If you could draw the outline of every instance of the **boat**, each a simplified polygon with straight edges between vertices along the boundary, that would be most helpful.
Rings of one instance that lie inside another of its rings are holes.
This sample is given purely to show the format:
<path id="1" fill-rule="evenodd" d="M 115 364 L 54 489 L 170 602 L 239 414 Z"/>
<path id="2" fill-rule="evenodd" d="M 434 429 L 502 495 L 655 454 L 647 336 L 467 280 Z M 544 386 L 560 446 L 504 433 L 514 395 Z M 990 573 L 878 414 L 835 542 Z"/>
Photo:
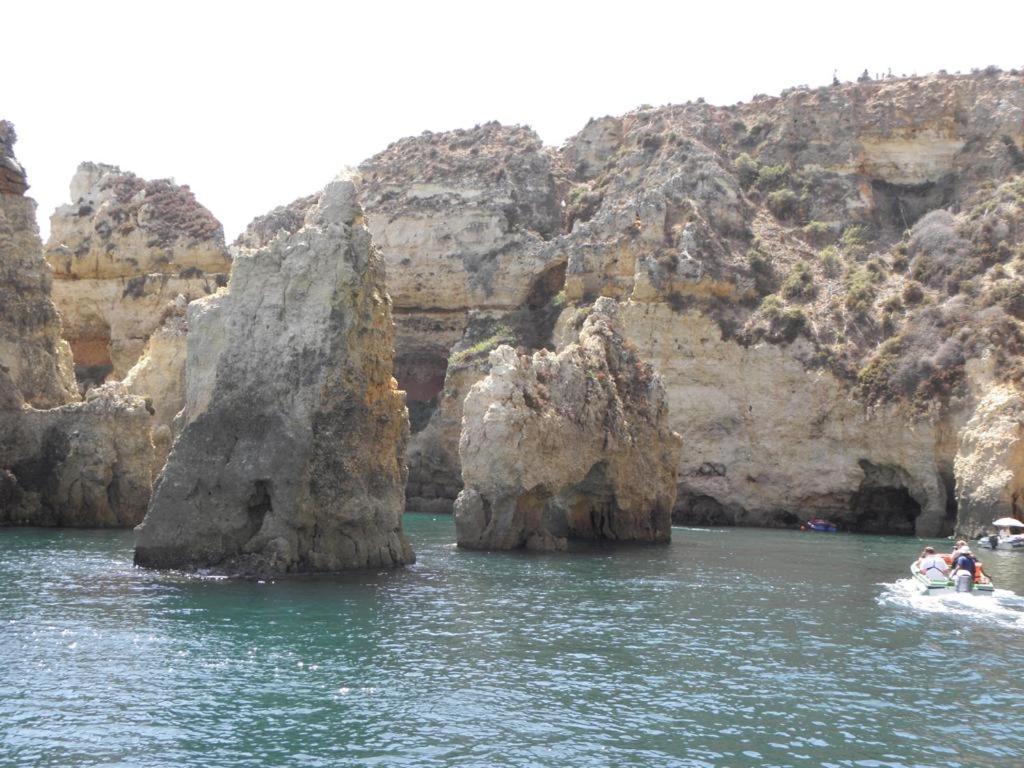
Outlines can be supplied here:
<path id="1" fill-rule="evenodd" d="M 820 532 L 837 532 L 837 525 L 829 521 L 818 518 L 814 518 L 806 522 L 805 526 L 808 530 Z"/>
<path id="2" fill-rule="evenodd" d="M 992 525 L 998 529 L 998 533 L 980 537 L 977 544 L 983 548 L 994 550 L 1011 550 L 1024 549 L 1024 523 L 1013 518 L 1005 517 L 993 521 Z"/>
<path id="3" fill-rule="evenodd" d="M 916 561 L 911 566 L 911 572 L 914 580 L 918 587 L 921 594 L 957 594 L 958 592 L 955 582 L 951 579 L 933 579 L 921 572 Z M 994 592 L 994 584 L 988 576 L 983 573 L 975 579 L 972 590 L 962 594 L 972 594 L 980 596 L 991 596 Z"/>

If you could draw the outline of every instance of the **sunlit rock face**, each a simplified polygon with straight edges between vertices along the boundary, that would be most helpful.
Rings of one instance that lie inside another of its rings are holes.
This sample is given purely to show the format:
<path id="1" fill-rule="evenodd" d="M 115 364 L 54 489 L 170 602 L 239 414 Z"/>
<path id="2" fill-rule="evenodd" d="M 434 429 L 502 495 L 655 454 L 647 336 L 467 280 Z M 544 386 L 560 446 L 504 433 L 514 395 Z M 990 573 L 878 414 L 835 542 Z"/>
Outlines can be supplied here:
<path id="1" fill-rule="evenodd" d="M 954 530 L 963 462 L 956 459 L 958 433 L 984 392 L 968 387 L 964 366 L 981 356 L 993 356 L 1002 383 L 1020 379 L 1024 333 L 1022 220 L 1024 210 L 1024 81 L 1018 73 L 985 72 L 969 76 L 898 78 L 813 89 L 800 88 L 727 108 L 692 102 L 594 120 L 560 150 L 573 182 L 566 195 L 566 232 L 549 243 L 566 258 L 565 308 L 555 329 L 555 343 L 570 344 L 595 296 L 618 298 L 624 334 L 664 377 L 673 427 L 683 436 L 675 519 L 681 523 L 795 526 L 808 515 L 827 516 L 849 530 L 945 536 Z"/>
<path id="2" fill-rule="evenodd" d="M 145 402 L 117 388 L 96 389 L 84 402 L 78 402 L 68 345 L 62 340 L 60 319 L 50 296 L 51 270 L 44 260 L 35 217 L 35 202 L 23 194 L 28 189 L 25 173 L 13 155 L 14 129 L 7 121 L 0 121 L 0 525 L 129 526 L 139 522 L 149 498 L 152 455 Z"/>
<path id="3" fill-rule="evenodd" d="M 466 548 L 560 550 L 572 539 L 611 541 L 667 542 L 670 537 L 671 512 L 675 499 L 680 438 L 668 426 L 668 408 L 662 383 L 651 367 L 642 361 L 619 333 L 616 302 L 601 298 L 579 332 L 579 340 L 556 354 L 541 350 L 530 357 L 517 355 L 511 347 L 501 346 L 490 354 L 490 374 L 471 388 L 465 403 L 460 449 L 465 487 L 454 506 L 458 544 Z"/>
<path id="4" fill-rule="evenodd" d="M 24 402 L 37 408 L 49 408 L 78 399 L 68 346 L 62 341 L 60 320 L 50 294 L 52 280 L 51 271 L 44 261 L 35 216 L 36 202 L 25 195 L 28 185 L 26 174 L 14 155 L 15 131 L 9 122 L 0 120 L 0 395 L 0 402 Z"/>
<path id="5" fill-rule="evenodd" d="M 258 248 L 238 251 L 228 290 L 190 304 L 185 401 L 179 434 L 159 480 L 146 518 L 137 530 L 136 563 L 153 567 L 209 568 L 230 573 L 310 572 L 401 565 L 414 559 L 401 527 L 406 476 L 404 455 L 409 426 L 403 396 L 392 377 L 393 329 L 382 260 L 366 228 L 352 178 L 342 177 L 327 186 L 305 213 L 303 225 L 291 234 L 283 231 Z"/>
<path id="6" fill-rule="evenodd" d="M 122 379 L 141 356 L 149 338 L 173 310 L 175 300 L 181 295 L 186 301 L 209 294 L 225 283 L 230 264 L 221 225 L 195 198 L 190 189 L 166 179 L 149 181 L 110 165 L 82 163 L 70 184 L 71 203 L 58 208 L 51 217 L 51 232 L 45 254 L 55 274 L 54 299 L 64 319 L 64 333 L 71 346 L 80 383 L 85 387 L 112 378 Z"/>
<path id="7" fill-rule="evenodd" d="M 990 530 L 992 521 L 1005 517 L 1024 518 L 1024 392 L 1019 385 L 996 382 L 989 359 L 972 365 L 972 386 L 978 393 L 975 406 L 959 433 L 955 466 L 958 509 L 957 534 L 972 538 Z"/>

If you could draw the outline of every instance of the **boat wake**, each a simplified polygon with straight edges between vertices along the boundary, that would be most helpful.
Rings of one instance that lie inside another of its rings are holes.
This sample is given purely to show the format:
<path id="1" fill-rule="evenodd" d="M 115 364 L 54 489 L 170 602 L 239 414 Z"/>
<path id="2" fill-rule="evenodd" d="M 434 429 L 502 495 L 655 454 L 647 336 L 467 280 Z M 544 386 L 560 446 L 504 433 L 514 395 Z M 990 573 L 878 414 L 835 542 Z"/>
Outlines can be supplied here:
<path id="1" fill-rule="evenodd" d="M 954 615 L 961 619 L 966 619 L 1024 631 L 1024 598 L 1008 590 L 996 589 L 991 596 L 981 596 L 969 594 L 921 594 L 914 579 L 899 579 L 894 583 L 879 584 L 883 589 L 876 601 L 881 605 L 906 608 L 924 613 Z"/>

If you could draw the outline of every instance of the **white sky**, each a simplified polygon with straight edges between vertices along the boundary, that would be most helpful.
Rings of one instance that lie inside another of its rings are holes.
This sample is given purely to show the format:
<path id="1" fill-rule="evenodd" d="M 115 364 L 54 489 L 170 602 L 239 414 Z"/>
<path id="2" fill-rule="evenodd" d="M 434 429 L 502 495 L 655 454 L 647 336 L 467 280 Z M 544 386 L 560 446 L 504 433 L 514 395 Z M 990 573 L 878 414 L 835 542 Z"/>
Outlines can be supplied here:
<path id="1" fill-rule="evenodd" d="M 848 81 L 864 70 L 909 74 L 987 66 L 1024 67 L 1024 2 L 946 3 L 940 1 L 774 2 L 623 2 L 485 2 L 323 2 L 129 2 L 20 0 L 3 5 L 0 116 L 14 122 L 19 133 L 18 156 L 27 169 L 45 237 L 52 208 L 67 201 L 69 179 L 80 160 L 114 163 L 147 178 L 170 177 L 187 184 L 224 224 L 229 242 L 253 216 L 319 188 L 346 164 L 354 165 L 402 136 L 468 126 L 491 119 L 532 125 L 548 144 L 559 144 L 593 116 L 622 113 L 638 105 L 676 103 L 703 96 L 712 103 L 731 103 L 798 84 L 825 85 L 835 69 Z"/>

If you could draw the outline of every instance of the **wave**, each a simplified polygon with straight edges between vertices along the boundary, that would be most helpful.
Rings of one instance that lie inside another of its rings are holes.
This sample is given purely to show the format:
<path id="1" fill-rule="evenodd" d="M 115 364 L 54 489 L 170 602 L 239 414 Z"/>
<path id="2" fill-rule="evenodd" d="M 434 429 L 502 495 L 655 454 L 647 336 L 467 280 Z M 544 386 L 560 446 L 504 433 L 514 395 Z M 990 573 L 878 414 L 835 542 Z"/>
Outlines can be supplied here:
<path id="1" fill-rule="evenodd" d="M 1024 631 L 1024 598 L 1009 590 L 997 588 L 991 596 L 952 593 L 944 594 L 921 594 L 915 579 L 907 578 L 891 583 L 880 584 L 882 592 L 876 599 L 879 604 L 918 611 L 924 613 L 955 616 L 961 620 L 965 619 Z"/>

